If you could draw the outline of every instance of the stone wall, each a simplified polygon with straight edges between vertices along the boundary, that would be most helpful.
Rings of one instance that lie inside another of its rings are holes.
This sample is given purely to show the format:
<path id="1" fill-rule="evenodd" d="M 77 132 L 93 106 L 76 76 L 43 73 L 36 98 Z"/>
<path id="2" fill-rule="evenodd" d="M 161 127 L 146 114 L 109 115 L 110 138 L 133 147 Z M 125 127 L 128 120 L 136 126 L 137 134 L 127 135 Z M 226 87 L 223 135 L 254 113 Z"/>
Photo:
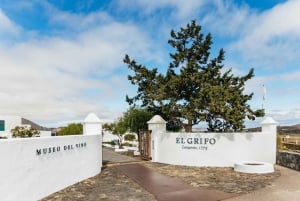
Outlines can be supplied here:
<path id="1" fill-rule="evenodd" d="M 283 166 L 299 171 L 300 171 L 300 153 L 291 152 L 287 151 L 278 151 L 277 154 L 277 164 Z"/>

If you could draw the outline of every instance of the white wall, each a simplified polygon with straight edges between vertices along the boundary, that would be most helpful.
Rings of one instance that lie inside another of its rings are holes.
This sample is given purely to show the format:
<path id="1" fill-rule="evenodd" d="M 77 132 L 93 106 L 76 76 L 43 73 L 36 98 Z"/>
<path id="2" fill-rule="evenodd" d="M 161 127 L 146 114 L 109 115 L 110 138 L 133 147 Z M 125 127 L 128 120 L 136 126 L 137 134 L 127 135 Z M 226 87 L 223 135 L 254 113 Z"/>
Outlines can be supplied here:
<path id="1" fill-rule="evenodd" d="M 277 122 L 268 117 L 262 123 L 262 132 L 252 133 L 176 133 L 166 132 L 165 126 L 166 122 L 160 117 L 156 115 L 148 122 L 148 129 L 152 131 L 151 136 L 151 153 L 152 161 L 155 162 L 165 163 L 178 165 L 197 166 L 226 167 L 234 166 L 234 163 L 245 161 L 254 161 L 275 164 L 276 160 L 276 128 Z"/>
<path id="2" fill-rule="evenodd" d="M 0 115 L 0 120 L 4 120 L 5 122 L 5 131 L 0 131 L 0 136 L 11 138 L 12 136 L 11 132 L 9 131 L 14 128 L 18 125 L 21 125 L 21 118 L 20 116 L 6 115 Z"/>
<path id="3" fill-rule="evenodd" d="M 0 115 L 0 120 L 4 120 L 5 122 L 5 131 L 0 131 L 0 136 L 3 137 L 12 138 L 11 128 L 12 129 L 16 127 L 16 126 L 20 126 L 31 127 L 31 125 L 27 124 L 22 124 L 22 120 L 21 116 L 7 115 Z M 50 137 L 51 135 L 51 131 L 40 131 L 40 137 Z"/>
<path id="4" fill-rule="evenodd" d="M 101 172 L 102 160 L 102 151 L 101 134 L 97 135 L 87 135 L 69 136 L 17 139 L 10 139 L 0 140 L 0 159 L 1 163 L 0 168 L 0 201 L 35 201 L 75 183 L 93 176 Z"/>
<path id="5" fill-rule="evenodd" d="M 51 137 L 51 131 L 40 131 L 40 137 Z"/>
<path id="6" fill-rule="evenodd" d="M 165 133 L 159 137 L 154 143 L 157 149 L 156 162 L 180 165 L 195 166 L 202 166 L 229 167 L 234 165 L 234 163 L 241 161 L 254 161 L 267 162 L 273 164 L 276 162 L 276 136 L 272 133 L 236 133 L 232 134 L 226 133 L 222 134 L 214 133 Z M 155 150 L 153 150 L 154 154 Z"/>

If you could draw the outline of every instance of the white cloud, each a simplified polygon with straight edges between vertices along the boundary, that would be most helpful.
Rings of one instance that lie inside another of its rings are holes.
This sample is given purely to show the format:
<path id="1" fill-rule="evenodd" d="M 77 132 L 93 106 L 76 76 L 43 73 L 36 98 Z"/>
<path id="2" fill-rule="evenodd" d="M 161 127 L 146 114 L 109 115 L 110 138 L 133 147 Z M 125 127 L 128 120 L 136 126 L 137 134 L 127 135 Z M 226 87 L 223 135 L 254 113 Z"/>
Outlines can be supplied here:
<path id="1" fill-rule="evenodd" d="M 0 113 L 12 113 L 43 122 L 64 121 L 68 119 L 83 119 L 88 112 L 95 112 L 103 119 L 112 120 L 125 109 L 120 104 L 125 98 L 125 94 L 130 94 L 129 83 L 126 78 L 126 66 L 121 62 L 126 52 L 140 64 L 167 64 L 168 53 L 163 53 L 165 46 L 158 43 L 166 43 L 165 38 L 170 29 L 179 26 L 183 26 L 189 21 L 198 17 L 198 21 L 208 30 L 219 37 L 228 39 L 232 41 L 225 49 L 230 56 L 228 63 L 233 65 L 234 74 L 245 75 L 252 66 L 272 67 L 277 66 L 283 66 L 290 61 L 295 67 L 299 54 L 300 27 L 299 25 L 300 1 L 288 1 L 262 13 L 252 10 L 245 5 L 237 6 L 230 1 L 212 0 L 190 0 L 183 2 L 178 0 L 146 1 L 138 0 L 133 1 L 121 0 L 115 1 L 123 13 L 129 11 L 131 15 L 142 15 L 137 17 L 139 22 L 144 19 L 143 24 L 137 24 L 134 18 L 130 17 L 117 21 L 108 13 L 101 11 L 85 14 L 77 14 L 60 11 L 46 2 L 42 3 L 45 10 L 50 29 L 46 36 L 41 36 L 39 30 L 25 31 L 12 21 L 0 10 L 0 83 Z M 285 83 L 299 80 L 299 73 L 295 72 L 291 73 L 281 74 L 272 71 L 267 77 L 259 74 L 247 83 L 246 92 L 255 92 L 254 101 L 256 107 L 261 107 L 262 84 L 274 87 L 277 83 Z M 284 91 L 280 87 L 270 91 L 270 95 L 278 105 L 272 106 L 272 110 L 280 105 L 283 98 L 277 96 Z M 8 46 L 1 37 L 22 36 L 18 40 Z M 287 91 L 291 94 L 297 89 L 293 87 Z M 294 104 L 290 104 L 287 111 L 291 111 L 290 107 L 297 108 Z M 236 59 L 237 54 L 241 54 L 245 57 Z M 154 31 L 146 29 L 149 27 L 158 29 Z M 240 68 L 243 65 L 246 69 Z"/>
<path id="2" fill-rule="evenodd" d="M 282 96 L 285 94 L 291 94 L 298 95 L 298 91 L 300 86 L 297 84 L 300 79 L 300 72 L 298 71 L 293 71 L 293 72 L 277 74 L 273 74 L 262 76 L 256 76 L 251 79 L 247 82 L 246 88 L 246 92 L 248 93 L 253 92 L 258 92 L 259 90 L 259 95 L 261 95 L 261 89 L 264 84 L 267 88 L 272 90 L 274 94 L 277 94 L 278 96 Z"/>
<path id="3" fill-rule="evenodd" d="M 38 35 L 34 38 L 29 38 L 21 42 L 16 42 L 12 45 L 1 44 L 4 41 L 0 41 L 0 79 L 2 84 L 0 86 L 0 96 L 1 104 L 0 113 L 20 115 L 41 122 L 53 123 L 55 121 L 64 121 L 67 119 L 78 119 L 83 118 L 87 113 L 92 112 L 98 113 L 101 119 L 113 120 L 127 108 L 120 107 L 120 103 L 123 99 L 126 106 L 125 99 L 126 87 L 128 83 L 126 75 L 119 75 L 117 71 L 126 71 L 126 66 L 122 61 L 125 54 L 135 55 L 139 58 L 147 58 L 143 61 L 149 61 L 160 57 L 158 51 L 154 51 L 151 46 L 152 42 L 145 35 L 141 29 L 132 24 L 123 24 L 113 21 L 105 24 L 105 25 L 94 23 L 89 24 L 89 29 L 80 30 L 70 38 L 66 36 L 51 36 L 43 37 Z M 74 19 L 69 19 L 65 18 L 65 23 L 74 23 Z M 87 18 L 91 18 L 88 14 Z"/>
<path id="4" fill-rule="evenodd" d="M 241 34 L 245 34 L 249 31 L 246 25 L 252 26 L 255 16 L 251 16 L 249 7 L 245 5 L 239 7 L 231 1 L 222 1 L 216 0 L 211 2 L 211 8 L 201 19 L 201 24 L 209 28 L 210 32 L 215 33 L 222 36 L 231 36 L 235 37 Z M 212 9 L 215 12 L 211 12 Z"/>
<path id="5" fill-rule="evenodd" d="M 18 35 L 20 31 L 20 28 L 11 21 L 3 12 L 1 8 L 0 9 L 0 38 L 2 34 L 3 35 L 7 35 L 11 34 L 14 35 Z"/>
<path id="6" fill-rule="evenodd" d="M 172 17 L 167 17 L 169 18 L 176 19 L 180 21 L 183 21 L 190 20 L 191 17 L 195 17 L 201 7 L 206 5 L 206 4 L 210 2 L 206 0 L 185 0 L 184 2 L 180 0 L 154 0 L 150 1 L 138 0 L 119 0 L 117 5 L 123 9 L 138 9 L 138 10 L 142 9 L 144 15 L 145 14 L 149 14 L 153 13 L 157 10 L 161 9 L 165 9 L 165 11 L 169 11 L 172 15 Z"/>
<path id="7" fill-rule="evenodd" d="M 173 12 L 174 17 L 178 19 L 187 20 L 187 19 L 190 20 L 189 18 L 195 14 L 195 12 L 198 12 L 201 7 L 205 5 L 207 1 L 201 0 L 185 0 L 184 3 L 180 0 L 156 0 L 152 1 L 147 1 L 152 3 L 148 4 L 150 3 L 146 3 L 148 7 L 150 4 L 150 8 L 160 8 L 166 6 L 171 6 L 175 8 Z M 140 0 L 140 2 L 148 2 L 146 1 Z"/>
<path id="8" fill-rule="evenodd" d="M 232 1 L 224 1 L 216 0 L 211 2 L 210 6 L 211 6 L 210 10 L 204 10 L 203 17 L 200 17 L 200 23 L 215 36 L 232 40 L 232 42 L 225 44 L 225 49 L 229 55 L 235 59 L 241 55 L 240 59 L 249 66 L 258 66 L 266 69 L 275 67 L 282 68 L 291 64 L 295 64 L 298 60 L 300 49 L 299 45 L 300 39 L 300 21 L 298 20 L 300 17 L 300 1 L 294 0 L 287 1 L 277 5 L 271 9 L 260 12 L 251 8 L 246 4 L 237 5 Z M 214 12 L 209 11 L 214 10 Z"/>
<path id="9" fill-rule="evenodd" d="M 242 53 L 245 59 L 252 62 L 253 64 L 270 67 L 284 67 L 288 62 L 297 61 L 300 50 L 299 46 L 300 38 L 300 21 L 298 20 L 300 16 L 300 1 L 295 1 L 291 0 L 283 4 L 280 4 L 260 14 L 252 13 L 248 17 L 253 21 L 249 24 L 246 18 L 244 26 L 247 31 L 247 33 L 242 34 L 239 40 L 231 46 L 232 50 Z"/>
<path id="10" fill-rule="evenodd" d="M 296 72 L 291 72 L 283 75 L 283 80 L 288 81 L 299 81 L 300 79 L 300 71 L 294 71 Z"/>
<path id="11" fill-rule="evenodd" d="M 86 15 L 82 13 L 75 13 L 63 12 L 55 9 L 55 8 L 48 6 L 49 20 L 52 25 L 57 26 L 59 25 L 64 27 L 65 28 L 67 27 L 73 30 L 81 31 L 82 30 L 86 30 L 93 27 L 101 25 L 108 24 L 113 22 L 113 19 L 105 12 L 100 11 L 96 12 L 88 13 L 90 14 Z"/>
<path id="12" fill-rule="evenodd" d="M 299 124 L 300 120 L 300 108 L 283 108 L 279 110 L 272 110 L 270 114 L 275 120 L 279 122 L 280 125 L 290 125 Z"/>
<path id="13" fill-rule="evenodd" d="M 267 41 L 271 37 L 280 36 L 284 36 L 299 37 L 300 31 L 300 24 L 299 20 L 300 14 L 300 1 L 296 0 L 290 0 L 283 4 L 280 4 L 262 14 L 260 23 L 256 24 L 258 25 L 253 31 L 254 37 L 262 39 L 260 40 Z"/>

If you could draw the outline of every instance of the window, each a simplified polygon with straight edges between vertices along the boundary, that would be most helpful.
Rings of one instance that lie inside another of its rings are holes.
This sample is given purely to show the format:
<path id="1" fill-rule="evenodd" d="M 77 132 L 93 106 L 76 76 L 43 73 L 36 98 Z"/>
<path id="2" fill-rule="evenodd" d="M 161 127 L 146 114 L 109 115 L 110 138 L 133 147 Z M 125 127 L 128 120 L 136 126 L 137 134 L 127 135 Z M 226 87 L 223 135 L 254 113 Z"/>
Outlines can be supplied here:
<path id="1" fill-rule="evenodd" d="M 5 121 L 4 120 L 0 120 L 0 131 L 5 131 Z"/>

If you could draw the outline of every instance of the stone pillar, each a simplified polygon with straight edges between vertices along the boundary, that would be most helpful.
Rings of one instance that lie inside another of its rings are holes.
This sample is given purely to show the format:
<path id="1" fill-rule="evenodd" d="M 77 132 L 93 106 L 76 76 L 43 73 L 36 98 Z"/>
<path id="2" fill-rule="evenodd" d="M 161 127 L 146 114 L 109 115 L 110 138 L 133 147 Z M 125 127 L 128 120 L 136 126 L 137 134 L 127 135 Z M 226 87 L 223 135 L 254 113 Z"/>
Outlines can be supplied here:
<path id="1" fill-rule="evenodd" d="M 83 124 L 83 135 L 89 135 L 102 134 L 102 121 L 98 118 L 96 114 L 92 113 L 91 113 L 84 119 Z"/>
<path id="2" fill-rule="evenodd" d="M 277 128 L 278 122 L 277 122 L 273 119 L 271 117 L 267 117 L 261 122 L 262 132 L 263 135 L 270 135 L 270 139 L 266 142 L 266 151 L 269 150 L 270 150 L 270 155 L 271 161 L 274 165 L 276 162 L 277 142 Z"/>
<path id="3" fill-rule="evenodd" d="M 158 144 L 161 136 L 162 135 L 166 133 L 166 122 L 161 116 L 157 115 L 155 115 L 152 119 L 147 122 L 148 126 L 148 130 L 151 130 L 151 153 L 152 161 L 154 162 L 158 162 L 159 152 Z"/>

